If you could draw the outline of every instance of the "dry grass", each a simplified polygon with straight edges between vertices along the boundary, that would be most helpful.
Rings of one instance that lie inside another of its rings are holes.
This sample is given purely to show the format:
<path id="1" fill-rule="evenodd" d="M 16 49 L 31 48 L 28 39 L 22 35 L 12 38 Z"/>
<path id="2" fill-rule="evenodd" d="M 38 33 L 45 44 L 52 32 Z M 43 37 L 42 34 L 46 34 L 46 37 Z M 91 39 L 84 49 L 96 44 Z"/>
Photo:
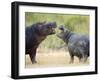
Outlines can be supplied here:
<path id="1" fill-rule="evenodd" d="M 29 55 L 26 55 L 25 62 L 25 67 L 28 68 L 33 68 L 40 67 L 38 68 L 43 67 L 55 67 L 64 66 L 62 67 L 67 66 L 76 66 L 85 65 L 89 65 L 89 60 L 85 63 L 80 62 L 82 63 L 80 63 L 77 57 L 75 57 L 74 62 L 75 63 L 70 64 L 69 61 L 70 61 L 70 57 L 68 52 L 60 51 L 56 52 L 58 51 L 52 51 L 50 52 L 40 52 L 42 53 L 38 52 L 37 53 L 36 59 L 37 63 L 36 64 L 32 64 L 30 59 Z"/>

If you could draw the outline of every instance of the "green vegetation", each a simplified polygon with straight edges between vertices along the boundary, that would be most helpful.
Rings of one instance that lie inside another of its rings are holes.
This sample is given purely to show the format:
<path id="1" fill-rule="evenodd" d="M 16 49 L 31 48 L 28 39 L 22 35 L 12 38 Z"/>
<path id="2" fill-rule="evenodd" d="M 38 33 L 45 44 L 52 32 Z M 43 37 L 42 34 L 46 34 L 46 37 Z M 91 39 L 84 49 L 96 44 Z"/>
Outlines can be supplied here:
<path id="1" fill-rule="evenodd" d="M 89 16 L 87 15 L 71 14 L 55 14 L 51 13 L 53 14 L 49 13 L 40 13 L 26 12 L 25 15 L 25 25 L 26 27 L 37 22 L 44 22 L 42 21 L 50 22 L 55 21 L 57 24 L 57 26 L 63 25 L 68 29 L 74 32 L 78 33 L 89 34 Z M 55 49 L 59 47 L 64 45 L 64 42 L 55 35 L 51 35 L 49 36 L 41 43 L 40 48 L 46 48 L 46 49 L 50 48 Z M 60 32 L 57 28 L 56 31 L 57 33 Z"/>

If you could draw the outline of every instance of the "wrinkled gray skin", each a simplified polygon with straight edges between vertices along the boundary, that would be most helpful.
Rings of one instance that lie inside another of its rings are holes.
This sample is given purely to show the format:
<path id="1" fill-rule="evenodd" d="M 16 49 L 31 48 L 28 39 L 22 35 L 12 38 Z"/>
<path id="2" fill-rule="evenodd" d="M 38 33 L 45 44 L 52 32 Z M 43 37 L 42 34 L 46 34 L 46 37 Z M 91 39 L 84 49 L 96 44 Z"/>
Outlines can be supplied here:
<path id="1" fill-rule="evenodd" d="M 69 52 L 71 58 L 70 63 L 73 63 L 74 59 L 74 56 L 77 56 L 79 58 L 79 62 L 82 62 L 80 61 L 85 62 L 86 62 L 89 55 L 89 36 L 85 35 L 77 34 L 70 31 L 66 29 L 62 26 L 58 28 L 61 30 L 61 34 L 60 32 L 57 36 L 61 39 L 67 44 Z"/>

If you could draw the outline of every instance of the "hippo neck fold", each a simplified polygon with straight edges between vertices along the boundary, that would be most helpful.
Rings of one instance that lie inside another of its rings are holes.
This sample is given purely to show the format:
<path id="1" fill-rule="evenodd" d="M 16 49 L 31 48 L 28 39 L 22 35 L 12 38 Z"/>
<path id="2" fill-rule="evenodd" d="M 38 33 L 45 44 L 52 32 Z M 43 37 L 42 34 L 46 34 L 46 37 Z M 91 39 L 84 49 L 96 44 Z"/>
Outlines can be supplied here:
<path id="1" fill-rule="evenodd" d="M 72 32 L 68 31 L 65 32 L 64 40 L 68 45 L 68 42 L 70 38 L 73 34 Z"/>

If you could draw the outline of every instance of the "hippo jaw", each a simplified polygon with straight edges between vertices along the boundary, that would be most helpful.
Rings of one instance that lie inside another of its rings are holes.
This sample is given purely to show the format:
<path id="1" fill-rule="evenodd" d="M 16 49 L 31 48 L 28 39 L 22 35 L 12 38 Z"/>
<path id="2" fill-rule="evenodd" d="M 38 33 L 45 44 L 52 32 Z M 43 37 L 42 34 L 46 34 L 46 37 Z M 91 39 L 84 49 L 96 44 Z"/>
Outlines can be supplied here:
<path id="1" fill-rule="evenodd" d="M 54 23 L 49 23 L 48 26 L 49 31 L 48 34 L 51 35 L 56 33 L 55 28 L 56 30 L 57 24 L 56 26 L 56 22 L 52 22 Z"/>

